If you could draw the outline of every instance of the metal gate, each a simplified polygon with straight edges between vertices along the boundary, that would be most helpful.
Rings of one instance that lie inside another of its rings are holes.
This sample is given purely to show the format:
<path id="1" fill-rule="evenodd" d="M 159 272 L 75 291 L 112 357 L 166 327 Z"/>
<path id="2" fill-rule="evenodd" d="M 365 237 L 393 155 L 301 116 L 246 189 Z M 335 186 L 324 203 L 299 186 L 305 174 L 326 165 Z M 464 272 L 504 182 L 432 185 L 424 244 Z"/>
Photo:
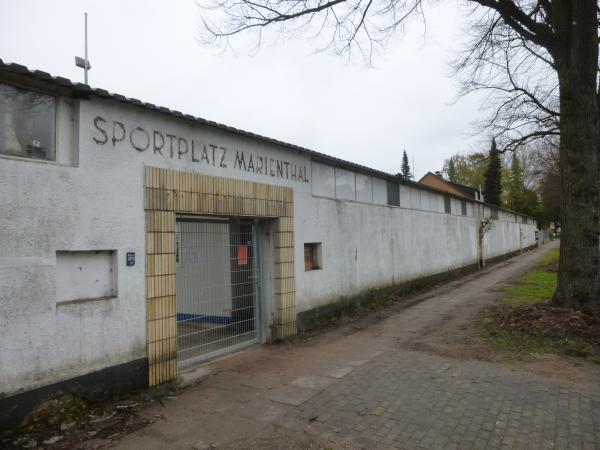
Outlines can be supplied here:
<path id="1" fill-rule="evenodd" d="M 176 233 L 176 262 L 177 348 L 179 363 L 191 363 L 258 341 L 258 300 L 259 282 L 255 225 L 252 221 L 230 220 L 205 220 L 178 218 Z"/>

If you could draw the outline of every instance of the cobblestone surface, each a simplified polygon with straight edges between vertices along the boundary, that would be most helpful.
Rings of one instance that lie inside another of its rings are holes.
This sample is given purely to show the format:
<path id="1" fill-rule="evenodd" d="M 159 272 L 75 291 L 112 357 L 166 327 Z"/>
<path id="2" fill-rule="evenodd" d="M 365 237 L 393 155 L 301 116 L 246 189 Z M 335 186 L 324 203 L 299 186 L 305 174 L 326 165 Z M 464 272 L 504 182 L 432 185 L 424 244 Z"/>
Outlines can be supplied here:
<path id="1" fill-rule="evenodd" d="M 371 448 L 432 449 L 600 449 L 600 391 L 594 389 L 587 391 L 522 372 L 509 370 L 495 364 L 478 361 L 457 361 L 417 352 L 398 351 L 384 353 L 360 367 L 318 395 L 313 397 L 283 419 L 282 425 L 296 429 L 304 424 L 308 433 L 341 446 Z"/>
<path id="2" fill-rule="evenodd" d="M 533 266 L 552 247 L 545 247 L 431 291 L 417 304 L 407 309 L 388 310 L 381 321 L 364 322 L 287 344 L 256 347 L 211 364 L 210 377 L 179 393 L 176 399 L 142 412 L 149 418 L 161 417 L 155 423 L 109 445 L 121 449 L 282 449 L 308 448 L 423 449 L 600 449 L 600 370 L 593 366 L 590 378 L 567 382 L 563 376 L 551 378 L 500 364 L 472 359 L 449 358 L 421 351 L 408 350 L 412 341 L 426 338 L 432 329 L 454 334 L 460 324 L 455 319 L 470 321 L 473 311 L 497 301 L 506 284 Z M 583 367 L 576 367 L 577 374 L 584 374 Z M 448 317 L 455 317 L 449 327 Z"/>

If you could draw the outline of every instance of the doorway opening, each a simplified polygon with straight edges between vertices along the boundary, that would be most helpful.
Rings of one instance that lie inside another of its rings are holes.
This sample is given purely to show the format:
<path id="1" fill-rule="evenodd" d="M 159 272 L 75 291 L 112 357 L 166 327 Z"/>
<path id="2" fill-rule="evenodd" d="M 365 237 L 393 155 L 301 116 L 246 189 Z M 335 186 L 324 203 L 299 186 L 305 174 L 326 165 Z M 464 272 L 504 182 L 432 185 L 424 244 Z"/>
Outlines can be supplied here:
<path id="1" fill-rule="evenodd" d="M 176 223 L 176 294 L 177 316 L 177 346 L 178 366 L 184 366 L 228 352 L 259 341 L 261 328 L 260 311 L 260 282 L 257 237 L 257 221 L 233 218 L 208 218 L 178 217 Z"/>

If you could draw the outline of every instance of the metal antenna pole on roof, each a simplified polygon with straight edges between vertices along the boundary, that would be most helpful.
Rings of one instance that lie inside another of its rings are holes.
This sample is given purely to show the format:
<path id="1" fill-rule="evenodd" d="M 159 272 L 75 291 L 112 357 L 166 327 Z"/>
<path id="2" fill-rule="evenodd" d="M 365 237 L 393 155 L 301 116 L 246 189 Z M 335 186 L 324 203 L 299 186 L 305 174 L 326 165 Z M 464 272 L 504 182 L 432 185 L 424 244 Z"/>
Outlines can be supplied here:
<path id="1" fill-rule="evenodd" d="M 87 20 L 87 11 L 84 14 L 84 58 L 79 57 L 75 55 L 75 60 L 76 66 L 84 69 L 84 80 L 85 84 L 88 84 L 88 72 L 91 68 L 88 58 L 88 43 Z"/>
<path id="2" fill-rule="evenodd" d="M 86 84 L 88 84 L 88 68 L 89 64 L 88 55 L 88 31 L 87 12 L 85 12 L 84 15 L 84 24 L 85 22 L 84 30 L 85 52 L 85 56 L 84 54 L 86 64 L 84 70 L 85 85 Z"/>

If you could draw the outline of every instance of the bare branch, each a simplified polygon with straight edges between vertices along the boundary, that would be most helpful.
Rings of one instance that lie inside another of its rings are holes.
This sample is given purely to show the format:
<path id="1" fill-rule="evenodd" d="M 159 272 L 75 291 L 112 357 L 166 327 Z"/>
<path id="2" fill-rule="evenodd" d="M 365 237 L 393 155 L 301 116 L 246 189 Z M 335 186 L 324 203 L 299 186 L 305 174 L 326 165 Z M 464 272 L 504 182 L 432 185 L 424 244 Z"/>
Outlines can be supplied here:
<path id="1" fill-rule="evenodd" d="M 531 12 L 527 13 L 517 5 L 516 1 L 508 0 L 470 0 L 480 5 L 492 9 L 499 13 L 504 22 L 524 38 L 534 43 L 551 51 L 555 46 L 555 36 L 549 24 L 539 22 L 534 19 L 537 9 L 537 5 L 534 5 Z"/>
<path id="2" fill-rule="evenodd" d="M 463 0 L 465 4 L 472 5 L 471 23 L 467 32 L 470 39 L 464 51 L 456 60 L 453 66 L 462 83 L 459 96 L 484 92 L 482 108 L 488 115 L 477 124 L 478 132 L 497 137 L 500 148 L 513 149 L 547 135 L 554 135 L 560 124 L 560 109 L 556 62 L 557 37 L 553 25 L 553 0 Z M 373 58 L 405 25 L 412 17 L 424 17 L 424 0 L 198 0 L 203 10 L 205 41 L 233 48 L 230 40 L 242 33 L 256 33 L 256 48 L 260 45 L 263 30 L 276 26 L 282 34 L 287 31 L 298 37 L 309 30 L 315 36 L 325 37 L 324 45 L 318 51 L 332 50 L 338 53 L 350 55 L 357 52 L 366 64 L 371 64 Z"/>

